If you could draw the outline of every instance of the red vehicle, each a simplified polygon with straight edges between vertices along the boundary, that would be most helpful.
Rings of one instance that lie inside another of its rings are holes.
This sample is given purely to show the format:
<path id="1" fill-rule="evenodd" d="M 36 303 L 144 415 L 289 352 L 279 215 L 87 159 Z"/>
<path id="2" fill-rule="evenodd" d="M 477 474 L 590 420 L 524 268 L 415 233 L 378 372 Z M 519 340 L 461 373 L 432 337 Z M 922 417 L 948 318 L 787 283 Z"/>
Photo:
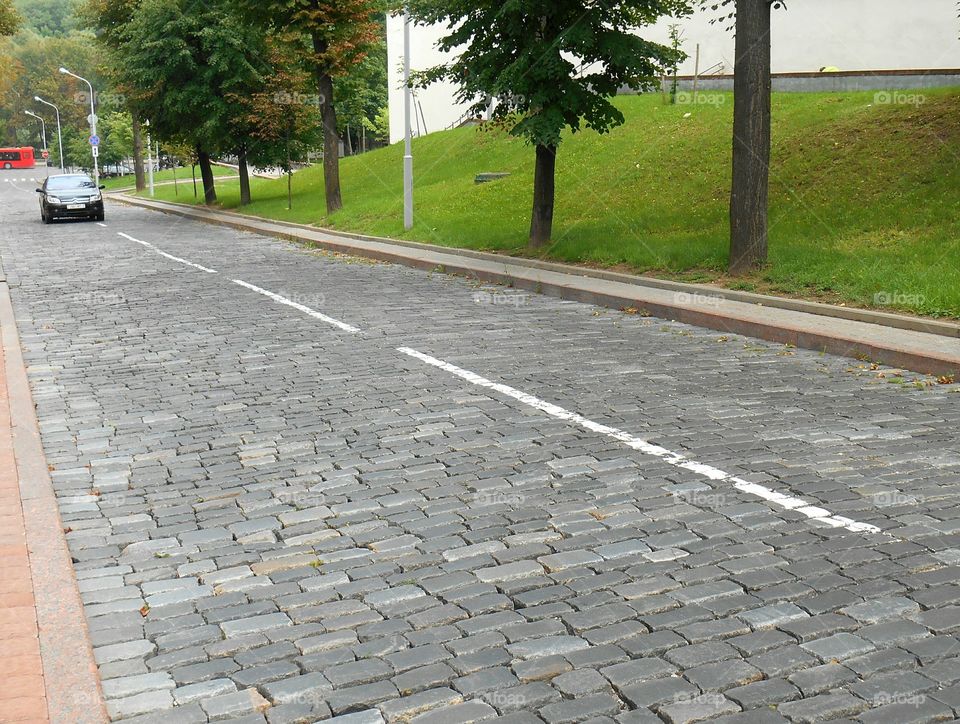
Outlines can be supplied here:
<path id="1" fill-rule="evenodd" d="M 4 169 L 33 169 L 35 166 L 34 148 L 30 147 L 24 147 L 20 148 L 0 148 L 0 166 Z"/>

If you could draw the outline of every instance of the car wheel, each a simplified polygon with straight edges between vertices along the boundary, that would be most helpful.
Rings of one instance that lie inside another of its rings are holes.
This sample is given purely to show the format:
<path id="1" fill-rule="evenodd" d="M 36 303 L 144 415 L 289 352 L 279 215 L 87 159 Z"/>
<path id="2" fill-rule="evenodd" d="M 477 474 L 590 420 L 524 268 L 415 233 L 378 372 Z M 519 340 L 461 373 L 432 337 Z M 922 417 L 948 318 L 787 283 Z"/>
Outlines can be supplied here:
<path id="1" fill-rule="evenodd" d="M 42 211 L 41 215 L 42 221 L 45 224 L 50 224 L 52 220 L 50 216 Z"/>
<path id="2" fill-rule="evenodd" d="M 104 221 L 106 215 L 102 212 L 94 216 L 95 220 L 100 222 Z"/>
<path id="3" fill-rule="evenodd" d="M 7 163 L 4 163 L 3 168 L 6 169 L 12 169 L 12 163 L 11 165 L 8 161 Z"/>

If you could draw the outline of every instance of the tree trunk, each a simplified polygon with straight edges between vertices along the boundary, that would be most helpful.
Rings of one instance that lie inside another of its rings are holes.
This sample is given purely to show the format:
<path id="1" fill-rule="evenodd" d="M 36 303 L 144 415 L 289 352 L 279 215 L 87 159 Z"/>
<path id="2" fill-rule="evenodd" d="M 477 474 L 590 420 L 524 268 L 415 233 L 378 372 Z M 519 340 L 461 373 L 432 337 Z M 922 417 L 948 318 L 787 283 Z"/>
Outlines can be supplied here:
<path id="1" fill-rule="evenodd" d="M 245 147 L 238 150 L 238 159 L 240 190 L 240 205 L 242 206 L 250 204 L 251 200 L 250 181 L 247 160 L 246 148 Z"/>
<path id="2" fill-rule="evenodd" d="M 214 205 L 217 201 L 217 197 L 214 183 L 214 177 L 209 155 L 206 151 L 198 147 L 196 152 L 197 154 L 198 165 L 200 166 L 202 183 L 204 192 L 205 205 Z"/>
<path id="3" fill-rule="evenodd" d="M 534 197 L 532 219 L 530 235 L 530 246 L 535 248 L 544 246 L 551 240 L 552 232 L 555 198 L 555 177 L 557 146 L 537 145 L 536 150 L 536 161 L 534 185 Z"/>
<path id="4" fill-rule="evenodd" d="M 732 274 L 743 274 L 766 264 L 768 243 L 768 205 L 769 167 L 771 152 L 771 0 L 736 0 L 736 56 L 735 77 L 733 167 L 730 213 L 731 234 L 729 268 Z"/>
<path id="5" fill-rule="evenodd" d="M 342 208 L 342 202 L 339 173 L 340 140 L 337 129 L 337 117 L 334 105 L 334 91 L 332 78 L 325 62 L 322 57 L 328 50 L 326 41 L 315 32 L 312 36 L 314 50 L 317 57 L 315 70 L 320 101 L 321 119 L 323 124 L 324 146 L 323 163 L 327 214 L 331 214 Z"/>
<path id="6" fill-rule="evenodd" d="M 143 143 L 142 130 L 139 112 L 131 108 L 133 143 L 133 156 L 135 179 L 135 184 L 137 192 L 145 190 L 146 185 L 143 152 Z"/>

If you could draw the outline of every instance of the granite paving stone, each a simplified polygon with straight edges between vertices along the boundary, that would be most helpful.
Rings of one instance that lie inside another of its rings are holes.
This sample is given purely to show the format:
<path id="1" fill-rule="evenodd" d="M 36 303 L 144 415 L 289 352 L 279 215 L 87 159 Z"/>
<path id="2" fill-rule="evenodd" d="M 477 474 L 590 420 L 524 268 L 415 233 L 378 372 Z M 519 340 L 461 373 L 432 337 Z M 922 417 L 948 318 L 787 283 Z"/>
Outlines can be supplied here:
<path id="1" fill-rule="evenodd" d="M 960 586 L 957 386 L 875 365 L 617 311 L 439 273 L 359 260 L 271 238 L 109 203 L 107 224 L 37 224 L 31 197 L 0 183 L 4 220 L 0 250 L 52 479 L 111 719 L 134 722 L 469 722 L 674 722 L 937 721 L 960 716 Z M 883 529 L 878 535 L 810 520 L 820 509 Z M 735 479 L 793 497 L 786 506 L 763 499 Z M 205 273 L 129 240 L 118 231 L 217 273 Z M 280 304 L 233 279 L 268 290 L 300 306 Z M 358 328 L 359 334 L 331 325 L 305 308 Z M 443 361 L 439 367 L 400 351 L 409 348 Z M 658 456 L 637 439 L 671 452 Z"/>

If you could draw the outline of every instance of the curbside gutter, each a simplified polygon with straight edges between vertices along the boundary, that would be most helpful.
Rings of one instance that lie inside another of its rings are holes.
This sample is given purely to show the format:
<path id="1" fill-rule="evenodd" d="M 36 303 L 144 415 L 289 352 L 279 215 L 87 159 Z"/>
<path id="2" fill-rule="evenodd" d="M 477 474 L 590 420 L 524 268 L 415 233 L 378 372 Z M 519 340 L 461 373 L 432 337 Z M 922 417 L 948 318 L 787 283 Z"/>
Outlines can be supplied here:
<path id="1" fill-rule="evenodd" d="M 6 281 L 0 281 L 0 342 L 3 352 L 12 428 L 14 458 L 18 477 L 38 626 L 41 660 L 49 721 L 76 724 L 99 724 L 108 720 L 76 579 L 42 445 L 34 406 L 21 350 L 15 317 Z"/>
<path id="2" fill-rule="evenodd" d="M 566 299 L 612 308 L 633 308 L 654 316 L 726 332 L 935 375 L 960 374 L 960 324 L 730 290 L 539 261 L 349 233 L 194 206 L 115 195 L 111 199 L 131 205 L 237 229 L 309 244 L 331 251 L 429 270 L 437 270 Z"/>

